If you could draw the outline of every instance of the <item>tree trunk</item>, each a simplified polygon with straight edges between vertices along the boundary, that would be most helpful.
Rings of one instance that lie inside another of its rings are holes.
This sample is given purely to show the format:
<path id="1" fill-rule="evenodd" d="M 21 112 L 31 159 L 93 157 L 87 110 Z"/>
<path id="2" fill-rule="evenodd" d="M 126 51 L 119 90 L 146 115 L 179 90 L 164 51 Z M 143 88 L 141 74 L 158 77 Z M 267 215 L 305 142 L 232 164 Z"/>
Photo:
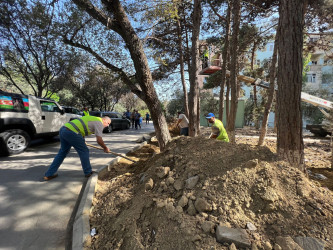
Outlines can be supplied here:
<path id="1" fill-rule="evenodd" d="M 185 78 L 184 67 L 184 58 L 183 53 L 182 36 L 181 27 L 179 19 L 176 20 L 177 24 L 178 42 L 179 53 L 180 57 L 180 69 L 181 79 L 184 95 L 184 112 L 187 118 L 188 116 L 189 118 L 188 101 L 188 96 Z"/>
<path id="2" fill-rule="evenodd" d="M 253 45 L 251 56 L 251 70 L 255 69 L 254 68 L 254 62 L 255 54 L 257 46 L 257 44 L 256 40 L 254 40 Z"/>
<path id="3" fill-rule="evenodd" d="M 85 10 L 91 17 L 99 21 L 105 26 L 119 34 L 123 39 L 128 49 L 135 68 L 135 78 L 141 89 L 141 91 L 135 88 L 130 80 L 125 82 L 131 89 L 136 91 L 135 93 L 147 104 L 149 111 L 150 111 L 160 148 L 163 151 L 166 145 L 171 139 L 168 129 L 165 117 L 163 113 L 161 105 L 154 87 L 150 70 L 146 56 L 140 39 L 135 32 L 119 0 L 107 1 L 103 1 L 106 10 L 112 14 L 112 18 L 110 18 L 104 13 L 103 13 L 89 2 L 82 0 L 73 0 L 74 3 Z M 110 64 L 106 63 L 103 65 L 108 65 L 111 70 L 121 71 L 119 69 Z M 100 56 L 95 54 L 95 56 L 100 60 Z M 122 70 L 119 74 L 123 75 L 125 74 Z"/>
<path id="4" fill-rule="evenodd" d="M 236 114 L 238 103 L 239 90 L 237 76 L 238 72 L 238 68 L 237 64 L 238 60 L 238 41 L 240 21 L 240 17 L 241 5 L 240 0 L 234 0 L 232 4 L 233 8 L 232 9 L 233 16 L 232 35 L 231 51 L 230 56 L 231 54 L 230 69 L 230 76 L 231 98 L 231 105 L 229 118 L 227 128 L 228 133 L 230 142 L 235 143 L 235 126 Z"/>
<path id="5" fill-rule="evenodd" d="M 199 134 L 198 125 L 199 121 L 198 120 L 198 116 L 199 116 L 198 112 L 199 108 L 198 109 L 199 87 L 198 79 L 199 67 L 199 38 L 201 18 L 201 0 L 194 0 L 193 22 L 192 41 L 191 58 L 192 58 L 190 70 L 190 84 L 189 107 L 189 136 L 195 136 Z"/>
<path id="6" fill-rule="evenodd" d="M 230 115 L 230 78 L 227 78 L 226 81 L 227 86 L 226 93 L 226 119 L 227 123 L 228 123 Z"/>
<path id="7" fill-rule="evenodd" d="M 302 83 L 302 60 L 303 38 L 305 0 L 299 0 L 291 1 L 289 0 L 281 0 L 279 8 L 279 21 L 278 58 L 278 75 L 277 79 L 278 84 L 277 99 L 278 106 L 277 129 L 277 152 L 279 157 L 286 160 L 292 165 L 304 171 L 304 147 L 302 135 L 301 93 Z"/>
<path id="8" fill-rule="evenodd" d="M 231 9 L 230 11 L 230 6 L 228 3 L 228 7 L 226 19 L 226 28 L 225 41 L 223 50 L 222 55 L 222 62 L 221 75 L 220 94 L 220 100 L 219 113 L 219 117 L 221 121 L 223 120 L 224 102 L 224 93 L 226 78 L 226 74 L 228 58 L 229 44 L 230 24 L 230 15 Z"/>
<path id="9" fill-rule="evenodd" d="M 331 160 L 330 158 L 331 162 L 331 168 L 333 168 L 333 138 L 331 135 L 330 140 L 331 154 Z M 330 132 L 333 134 L 333 131 Z"/>
<path id="10" fill-rule="evenodd" d="M 268 92 L 268 97 L 263 116 L 262 126 L 259 138 L 258 145 L 260 146 L 264 144 L 264 142 L 267 131 L 268 118 L 272 105 L 274 97 L 275 89 L 276 68 L 277 57 L 278 43 L 277 38 L 278 40 L 278 35 L 276 35 L 274 45 L 274 49 L 272 57 L 272 59 L 270 67 L 270 86 Z"/>

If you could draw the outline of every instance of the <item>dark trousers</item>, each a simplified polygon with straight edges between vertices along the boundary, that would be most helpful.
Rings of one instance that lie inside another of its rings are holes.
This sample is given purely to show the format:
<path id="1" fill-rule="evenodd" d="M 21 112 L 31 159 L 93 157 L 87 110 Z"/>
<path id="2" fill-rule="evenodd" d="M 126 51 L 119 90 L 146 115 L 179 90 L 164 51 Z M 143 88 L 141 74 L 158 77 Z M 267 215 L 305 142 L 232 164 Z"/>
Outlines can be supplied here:
<path id="1" fill-rule="evenodd" d="M 180 133 L 180 135 L 188 136 L 188 127 L 184 127 L 186 128 L 181 128 Z"/>
<path id="2" fill-rule="evenodd" d="M 135 121 L 135 128 L 138 129 L 138 125 L 139 126 L 141 130 L 140 120 L 138 119 L 136 120 Z"/>

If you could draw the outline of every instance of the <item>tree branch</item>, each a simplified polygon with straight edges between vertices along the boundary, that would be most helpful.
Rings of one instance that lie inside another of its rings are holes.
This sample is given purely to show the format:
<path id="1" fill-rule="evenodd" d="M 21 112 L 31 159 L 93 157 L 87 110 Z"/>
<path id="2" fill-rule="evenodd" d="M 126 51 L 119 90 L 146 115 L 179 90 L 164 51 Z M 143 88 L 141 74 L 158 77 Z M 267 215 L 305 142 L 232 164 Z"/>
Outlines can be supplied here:
<path id="1" fill-rule="evenodd" d="M 74 3 L 85 10 L 86 10 L 87 13 L 95 19 L 102 23 L 105 26 L 110 29 L 115 29 L 116 27 L 114 21 L 109 18 L 104 12 L 96 7 L 88 0 L 73 0 Z"/>
<path id="2" fill-rule="evenodd" d="M 139 96 L 140 94 L 141 96 L 141 90 L 137 88 L 137 87 L 126 74 L 122 69 L 115 66 L 106 61 L 97 53 L 89 47 L 79 43 L 75 42 L 64 37 L 63 39 L 64 43 L 77 48 L 80 48 L 86 51 L 92 55 L 100 62 L 109 69 L 118 74 L 123 81 L 129 86 L 131 90 Z"/>
<path id="3" fill-rule="evenodd" d="M 214 13 L 217 15 L 219 19 L 225 22 L 227 22 L 226 18 L 219 14 L 211 2 L 212 1 L 208 1 L 209 4 Z"/>
<path id="4" fill-rule="evenodd" d="M 0 72 L 0 75 L 2 75 L 6 77 L 22 94 L 25 94 L 23 90 L 18 86 L 11 76 L 11 75 L 6 69 L 6 68 L 1 67 L 1 68 L 3 72 Z"/>

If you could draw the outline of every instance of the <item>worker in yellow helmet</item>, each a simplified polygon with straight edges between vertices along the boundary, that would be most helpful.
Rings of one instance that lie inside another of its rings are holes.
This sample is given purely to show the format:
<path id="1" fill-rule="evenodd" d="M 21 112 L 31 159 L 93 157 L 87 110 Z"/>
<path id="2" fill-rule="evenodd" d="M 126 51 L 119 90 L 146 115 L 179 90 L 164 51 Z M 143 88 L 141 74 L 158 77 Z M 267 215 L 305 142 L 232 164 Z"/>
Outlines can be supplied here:
<path id="1" fill-rule="evenodd" d="M 222 121 L 221 121 L 218 119 L 216 119 L 214 114 L 213 113 L 209 113 L 206 117 L 209 123 L 212 123 L 212 132 L 209 138 L 214 139 L 220 140 L 222 141 L 229 142 L 228 134 L 227 133 L 223 125 Z"/>
<path id="2" fill-rule="evenodd" d="M 61 146 L 59 151 L 49 168 L 45 174 L 43 179 L 46 181 L 50 180 L 58 176 L 56 172 L 69 152 L 72 145 L 79 155 L 82 167 L 85 177 L 90 177 L 93 173 L 89 157 L 89 150 L 86 146 L 84 137 L 95 133 L 97 142 L 104 150 L 104 152 L 109 153 L 110 149 L 106 146 L 102 138 L 103 129 L 111 124 L 111 119 L 108 117 L 103 117 L 103 118 L 92 116 L 83 116 L 82 118 L 76 119 L 71 121 L 67 123 L 60 129 L 59 133 Z"/>

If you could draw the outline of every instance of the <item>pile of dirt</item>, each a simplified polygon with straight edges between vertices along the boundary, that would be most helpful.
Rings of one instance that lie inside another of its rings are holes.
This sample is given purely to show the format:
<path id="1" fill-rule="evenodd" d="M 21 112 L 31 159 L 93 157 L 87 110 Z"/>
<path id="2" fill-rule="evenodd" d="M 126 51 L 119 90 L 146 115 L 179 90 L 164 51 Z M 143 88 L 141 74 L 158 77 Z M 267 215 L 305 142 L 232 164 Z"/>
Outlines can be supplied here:
<path id="1" fill-rule="evenodd" d="M 235 249 L 234 243 L 239 249 L 248 247 L 254 249 L 285 249 L 298 246 L 294 241 L 308 239 L 320 244 L 325 244 L 327 249 L 333 249 L 333 195 L 331 191 L 310 180 L 301 172 L 282 161 L 278 161 L 274 153 L 267 147 L 260 147 L 244 143 L 233 144 L 212 140 L 200 136 L 195 138 L 179 137 L 170 142 L 164 152 L 160 154 L 156 145 L 150 144 L 138 151 L 137 159 L 145 158 L 134 164 L 124 161 L 119 163 L 109 172 L 100 178 L 94 200 L 90 218 L 91 228 L 95 228 L 97 233 L 86 246 L 91 249 Z M 237 229 L 249 243 L 243 243 L 236 240 L 221 238 L 221 231 Z"/>
<path id="2" fill-rule="evenodd" d="M 175 137 L 180 135 L 180 128 L 181 127 L 177 126 L 177 120 L 175 119 L 169 122 L 168 123 L 168 129 L 171 136 L 171 137 Z M 170 117 L 169 119 L 171 119 Z"/>

